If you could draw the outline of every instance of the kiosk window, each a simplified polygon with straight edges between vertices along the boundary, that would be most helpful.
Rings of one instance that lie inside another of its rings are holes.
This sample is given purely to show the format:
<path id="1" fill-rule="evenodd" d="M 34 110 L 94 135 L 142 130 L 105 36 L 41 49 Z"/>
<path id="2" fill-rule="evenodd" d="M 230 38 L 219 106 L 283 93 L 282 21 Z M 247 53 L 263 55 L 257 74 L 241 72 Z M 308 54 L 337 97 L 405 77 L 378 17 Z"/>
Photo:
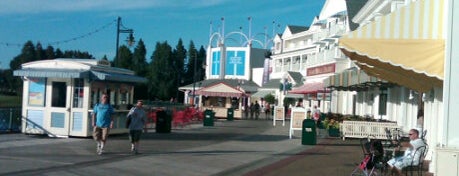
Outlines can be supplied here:
<path id="1" fill-rule="evenodd" d="M 53 82 L 52 85 L 52 107 L 66 107 L 66 102 L 67 94 L 66 83 L 64 82 Z"/>
<path id="2" fill-rule="evenodd" d="M 82 108 L 83 106 L 84 89 L 84 80 L 82 79 L 74 79 L 74 84 L 73 101 L 73 107 L 76 108 Z"/>

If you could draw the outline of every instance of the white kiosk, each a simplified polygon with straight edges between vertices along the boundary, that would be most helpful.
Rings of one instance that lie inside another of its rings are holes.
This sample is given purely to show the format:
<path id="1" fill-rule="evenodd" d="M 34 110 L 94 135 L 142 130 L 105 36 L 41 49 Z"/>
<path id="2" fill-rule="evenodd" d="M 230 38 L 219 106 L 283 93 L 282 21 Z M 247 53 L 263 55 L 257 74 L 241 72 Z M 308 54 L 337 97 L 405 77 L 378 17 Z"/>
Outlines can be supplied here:
<path id="1" fill-rule="evenodd" d="M 14 76 L 21 76 L 24 82 L 23 87 L 22 116 L 22 132 L 28 134 L 46 134 L 53 137 L 66 136 L 73 136 L 86 137 L 92 135 L 91 115 L 93 106 L 98 103 L 102 94 L 107 93 L 110 97 L 110 104 L 115 108 L 114 121 L 114 126 L 110 133 L 112 134 L 127 133 L 125 126 L 126 115 L 128 111 L 127 106 L 133 103 L 134 84 L 148 81 L 142 77 L 135 76 L 133 71 L 119 68 L 111 67 L 108 61 L 100 61 L 92 59 L 61 59 L 35 61 L 22 64 L 22 68 L 14 71 Z"/>

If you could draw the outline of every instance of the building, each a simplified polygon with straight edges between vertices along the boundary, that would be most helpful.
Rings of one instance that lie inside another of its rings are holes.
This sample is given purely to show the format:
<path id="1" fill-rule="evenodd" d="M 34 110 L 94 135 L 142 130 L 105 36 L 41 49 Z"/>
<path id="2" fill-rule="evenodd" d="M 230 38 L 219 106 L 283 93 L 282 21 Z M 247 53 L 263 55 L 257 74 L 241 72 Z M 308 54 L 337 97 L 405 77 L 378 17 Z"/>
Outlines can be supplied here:
<path id="1" fill-rule="evenodd" d="M 23 87 L 22 115 L 23 117 L 22 132 L 29 134 L 46 134 L 50 136 L 77 136 L 86 137 L 92 135 L 93 127 L 91 121 L 91 115 L 94 105 L 99 102 L 101 95 L 105 93 L 110 96 L 109 102 L 115 108 L 114 121 L 114 126 L 111 130 L 111 134 L 124 133 L 128 132 L 125 126 L 126 116 L 129 110 L 128 105 L 133 103 L 134 84 L 138 83 L 147 82 L 145 78 L 135 76 L 133 71 L 120 68 L 111 67 L 108 61 L 89 59 L 74 59 L 61 58 L 57 59 L 36 61 L 22 64 L 21 69 L 15 70 L 13 75 L 21 77 L 24 82 Z"/>

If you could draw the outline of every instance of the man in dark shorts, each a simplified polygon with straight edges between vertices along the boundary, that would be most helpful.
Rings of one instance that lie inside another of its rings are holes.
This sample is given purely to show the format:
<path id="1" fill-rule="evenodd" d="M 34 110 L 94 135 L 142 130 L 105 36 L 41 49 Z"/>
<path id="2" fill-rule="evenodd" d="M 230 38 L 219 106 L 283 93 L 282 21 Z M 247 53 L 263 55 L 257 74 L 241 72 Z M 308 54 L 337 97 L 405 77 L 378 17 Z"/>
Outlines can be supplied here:
<path id="1" fill-rule="evenodd" d="M 143 102 L 140 100 L 138 100 L 136 106 L 132 108 L 128 114 L 127 117 L 130 122 L 128 126 L 129 130 L 129 136 L 131 144 L 131 150 L 134 154 L 138 154 L 140 137 L 143 129 L 146 134 L 147 130 L 146 125 L 147 118 L 146 113 L 143 108 Z"/>

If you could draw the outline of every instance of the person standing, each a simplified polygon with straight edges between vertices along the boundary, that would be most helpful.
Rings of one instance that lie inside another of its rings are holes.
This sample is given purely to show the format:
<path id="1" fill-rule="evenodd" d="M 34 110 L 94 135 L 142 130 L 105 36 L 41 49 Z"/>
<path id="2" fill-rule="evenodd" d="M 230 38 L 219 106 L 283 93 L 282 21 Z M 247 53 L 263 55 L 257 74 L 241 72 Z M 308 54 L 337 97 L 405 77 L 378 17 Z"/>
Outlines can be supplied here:
<path id="1" fill-rule="evenodd" d="M 255 101 L 254 107 L 255 119 L 258 120 L 260 113 L 260 103 L 259 105 L 258 101 Z"/>
<path id="2" fill-rule="evenodd" d="M 147 132 L 146 124 L 147 118 L 146 113 L 143 108 L 143 101 L 139 100 L 138 99 L 136 106 L 132 108 L 129 112 L 127 116 L 127 120 L 129 123 L 128 127 L 129 129 L 129 137 L 131 144 L 131 150 L 134 154 L 138 154 L 139 148 L 139 143 L 142 132 L 143 129 L 146 134 Z"/>
<path id="3" fill-rule="evenodd" d="M 104 149 L 108 136 L 111 127 L 112 129 L 113 127 L 113 119 L 112 115 L 114 111 L 113 107 L 109 104 L 108 99 L 108 95 L 103 93 L 101 98 L 100 103 L 96 104 L 93 109 L 92 119 L 93 133 L 93 137 L 97 144 L 97 153 L 98 155 L 102 155 L 104 151 Z"/>

